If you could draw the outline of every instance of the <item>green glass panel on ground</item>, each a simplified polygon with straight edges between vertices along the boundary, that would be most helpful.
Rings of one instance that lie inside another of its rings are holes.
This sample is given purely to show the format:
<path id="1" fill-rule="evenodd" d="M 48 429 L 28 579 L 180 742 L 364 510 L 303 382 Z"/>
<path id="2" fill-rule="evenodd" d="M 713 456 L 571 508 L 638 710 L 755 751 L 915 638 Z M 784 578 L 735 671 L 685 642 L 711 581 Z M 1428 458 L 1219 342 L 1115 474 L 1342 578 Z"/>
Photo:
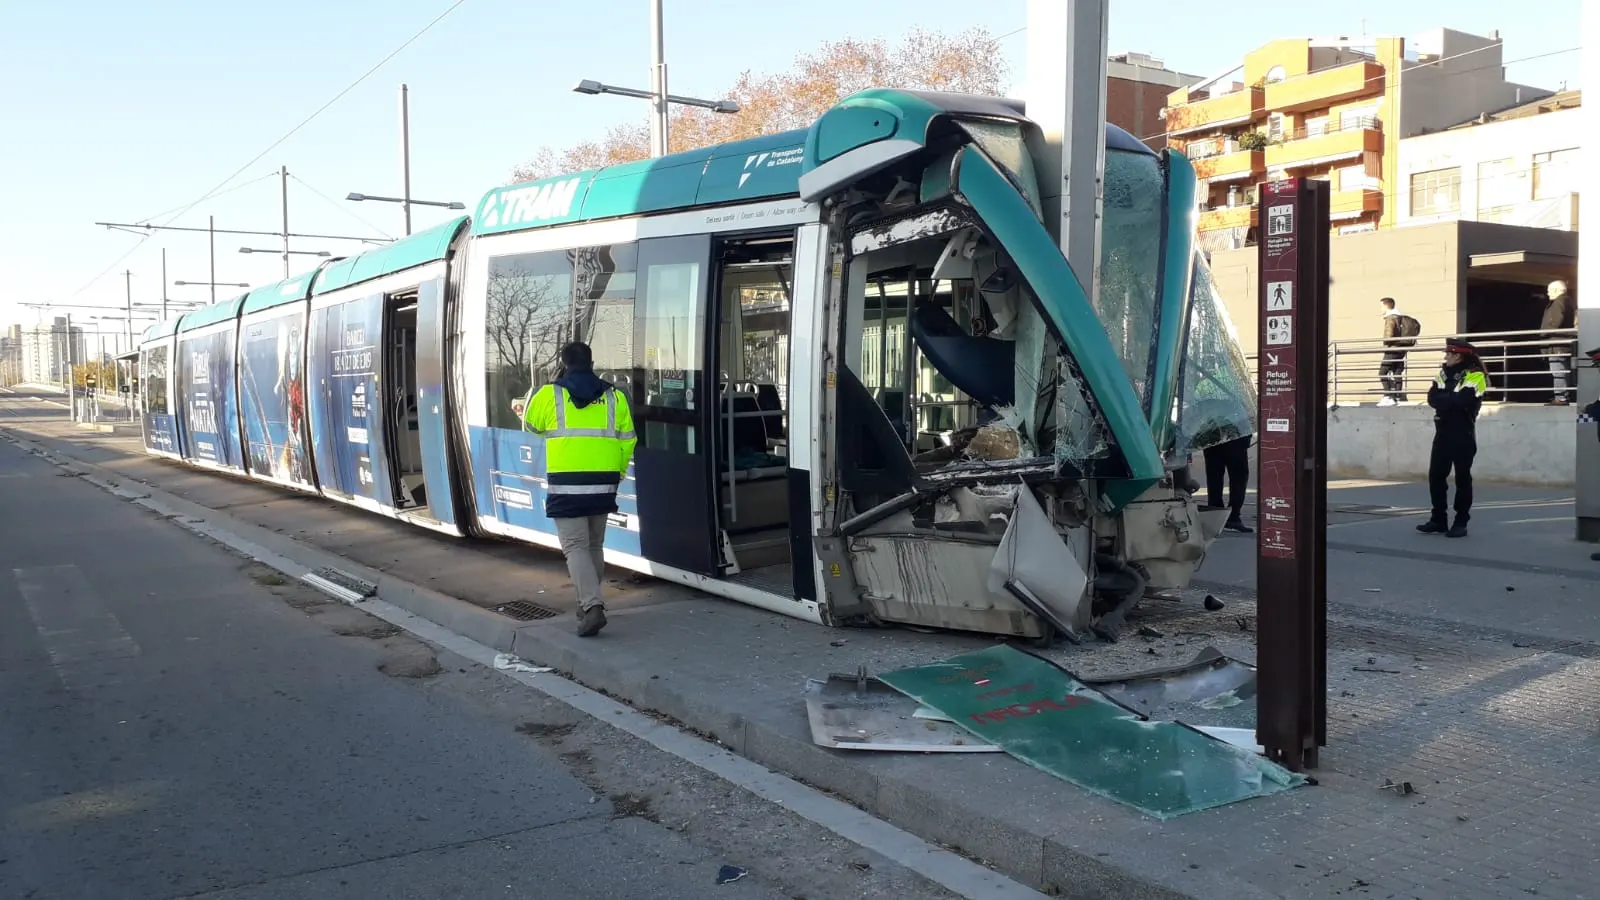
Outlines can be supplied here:
<path id="1" fill-rule="evenodd" d="M 1091 792 L 1163 820 L 1256 797 L 1279 793 L 1305 783 L 1306 779 L 1254 753 L 1219 741 L 1180 724 L 1146 719 L 1115 704 L 1045 660 L 1003 645 L 929 665 L 903 669 L 878 676 L 881 680 L 1025 762 Z"/>

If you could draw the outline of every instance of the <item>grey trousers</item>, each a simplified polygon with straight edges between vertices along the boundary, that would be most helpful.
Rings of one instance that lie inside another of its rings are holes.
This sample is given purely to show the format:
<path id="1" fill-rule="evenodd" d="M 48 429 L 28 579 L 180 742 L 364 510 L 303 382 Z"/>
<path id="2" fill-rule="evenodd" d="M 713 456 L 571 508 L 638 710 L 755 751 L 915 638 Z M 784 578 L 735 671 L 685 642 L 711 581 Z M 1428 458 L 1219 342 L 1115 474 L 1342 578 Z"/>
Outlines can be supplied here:
<path id="1" fill-rule="evenodd" d="M 604 573 L 603 549 L 608 518 L 605 514 L 578 518 L 553 518 L 560 544 L 578 600 L 580 611 L 603 605 L 601 590 Z"/>

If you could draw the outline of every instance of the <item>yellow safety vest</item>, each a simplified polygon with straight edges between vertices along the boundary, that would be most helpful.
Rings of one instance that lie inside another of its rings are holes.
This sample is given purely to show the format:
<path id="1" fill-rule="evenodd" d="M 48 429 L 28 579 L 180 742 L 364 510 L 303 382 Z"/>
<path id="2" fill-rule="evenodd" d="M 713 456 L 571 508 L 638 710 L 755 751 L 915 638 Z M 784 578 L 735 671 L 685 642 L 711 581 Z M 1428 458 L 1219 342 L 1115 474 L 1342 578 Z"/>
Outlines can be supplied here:
<path id="1" fill-rule="evenodd" d="M 602 397 L 581 408 L 573 404 L 568 391 L 556 384 L 546 384 L 529 399 L 524 414 L 523 427 L 545 439 L 546 481 L 545 514 L 552 518 L 573 518 L 617 512 L 616 493 L 637 445 L 627 398 L 614 388 L 607 387 Z"/>

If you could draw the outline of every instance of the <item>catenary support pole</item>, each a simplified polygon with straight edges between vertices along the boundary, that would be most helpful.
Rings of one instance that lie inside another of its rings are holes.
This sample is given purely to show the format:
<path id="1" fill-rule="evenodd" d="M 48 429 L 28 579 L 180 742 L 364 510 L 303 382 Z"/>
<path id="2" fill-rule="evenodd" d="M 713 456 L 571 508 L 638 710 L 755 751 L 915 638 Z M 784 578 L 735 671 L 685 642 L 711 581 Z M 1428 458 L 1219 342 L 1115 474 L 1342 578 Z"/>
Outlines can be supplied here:
<path id="1" fill-rule="evenodd" d="M 669 113 L 667 68 L 664 56 L 663 0 L 648 0 L 650 7 L 650 34 L 652 53 L 651 83 L 652 87 L 651 155 L 656 158 L 666 155 L 669 144 Z"/>
<path id="2" fill-rule="evenodd" d="M 411 174 L 409 132 L 408 86 L 403 83 L 400 87 L 400 122 L 402 178 L 402 204 L 405 234 L 409 236 L 412 232 L 411 195 Z"/>

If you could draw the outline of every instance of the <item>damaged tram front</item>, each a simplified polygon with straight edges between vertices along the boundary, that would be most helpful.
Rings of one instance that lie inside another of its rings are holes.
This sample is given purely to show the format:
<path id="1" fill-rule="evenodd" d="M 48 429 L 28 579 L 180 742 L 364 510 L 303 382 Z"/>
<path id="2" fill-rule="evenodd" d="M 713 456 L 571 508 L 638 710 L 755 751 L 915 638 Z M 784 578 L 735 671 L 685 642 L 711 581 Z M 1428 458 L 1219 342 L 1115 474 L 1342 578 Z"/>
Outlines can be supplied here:
<path id="1" fill-rule="evenodd" d="M 824 381 L 816 395 L 812 512 L 822 608 L 833 622 L 880 621 L 1028 637 L 1115 635 L 1124 614 L 1144 595 L 1185 587 L 1227 514 L 1202 509 L 1190 494 L 1186 460 L 1206 446 L 1254 432 L 1255 398 L 1242 354 L 1195 241 L 1195 175 L 1187 160 L 1173 152 L 1155 153 L 1116 127 L 1108 127 L 1098 303 L 1091 303 L 1043 221 L 1040 182 L 1041 135 L 1016 104 L 1001 99 L 871 90 L 847 99 L 810 127 L 799 185 L 802 199 L 821 205 L 823 239 L 813 350 Z"/>

